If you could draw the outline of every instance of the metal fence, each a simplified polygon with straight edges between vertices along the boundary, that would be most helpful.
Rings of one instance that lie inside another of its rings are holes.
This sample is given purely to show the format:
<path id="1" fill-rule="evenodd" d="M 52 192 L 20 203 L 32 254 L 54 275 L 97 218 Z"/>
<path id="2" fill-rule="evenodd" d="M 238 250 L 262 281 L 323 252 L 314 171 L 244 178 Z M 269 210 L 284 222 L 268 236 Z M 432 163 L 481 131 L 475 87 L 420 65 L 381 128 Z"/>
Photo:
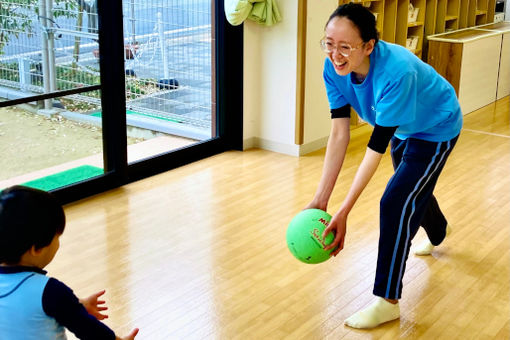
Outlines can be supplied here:
<path id="1" fill-rule="evenodd" d="M 126 83 L 126 101 L 128 112 L 137 114 L 146 119 L 151 119 L 164 125 L 190 126 L 199 132 L 197 139 L 208 138 L 211 128 L 211 50 L 211 0 L 123 0 Z M 97 7 L 97 0 L 0 0 L 0 96 L 9 99 L 58 90 L 70 89 L 100 83 Z M 52 105 L 68 111 L 93 114 L 101 110 L 99 93 L 91 92 L 62 99 Z"/>

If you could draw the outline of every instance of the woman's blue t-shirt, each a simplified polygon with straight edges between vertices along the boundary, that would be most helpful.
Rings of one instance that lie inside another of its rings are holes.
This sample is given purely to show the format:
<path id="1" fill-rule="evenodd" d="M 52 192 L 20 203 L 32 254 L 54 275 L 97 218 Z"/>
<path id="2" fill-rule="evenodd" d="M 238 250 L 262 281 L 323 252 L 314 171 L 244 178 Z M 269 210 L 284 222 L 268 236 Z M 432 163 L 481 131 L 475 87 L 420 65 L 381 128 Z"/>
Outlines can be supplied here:
<path id="1" fill-rule="evenodd" d="M 326 59 L 323 72 L 330 108 L 335 109 L 350 104 L 356 111 L 362 119 L 372 125 L 379 125 L 388 127 L 399 126 L 394 135 L 399 139 L 415 138 L 437 142 L 450 140 L 460 133 L 463 119 L 459 104 L 453 87 L 429 65 L 425 63 L 404 47 L 379 40 L 370 56 L 370 68 L 366 79 L 360 84 L 356 84 L 352 73 L 342 77 L 336 73 L 330 60 Z"/>

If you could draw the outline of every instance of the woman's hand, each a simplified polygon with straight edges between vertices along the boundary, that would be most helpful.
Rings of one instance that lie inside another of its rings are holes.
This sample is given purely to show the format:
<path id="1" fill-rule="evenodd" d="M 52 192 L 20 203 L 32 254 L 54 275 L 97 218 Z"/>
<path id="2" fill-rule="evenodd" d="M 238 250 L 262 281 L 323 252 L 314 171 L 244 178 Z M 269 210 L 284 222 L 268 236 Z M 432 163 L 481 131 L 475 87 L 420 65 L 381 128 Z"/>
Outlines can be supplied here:
<path id="1" fill-rule="evenodd" d="M 335 256 L 343 249 L 346 231 L 346 227 L 347 215 L 341 212 L 337 212 L 332 218 L 328 227 L 324 231 L 322 235 L 323 240 L 331 231 L 335 236 L 333 242 L 323 249 L 325 250 L 336 249 L 329 255 Z"/>
<path id="2" fill-rule="evenodd" d="M 88 313 L 92 315 L 98 319 L 98 320 L 102 320 L 108 318 L 108 315 L 100 313 L 108 309 L 106 306 L 100 306 L 105 304 L 105 300 L 98 300 L 98 298 L 104 294 L 105 290 L 101 291 L 96 293 L 88 297 L 83 299 L 79 299 L 80 303 L 84 306 Z"/>

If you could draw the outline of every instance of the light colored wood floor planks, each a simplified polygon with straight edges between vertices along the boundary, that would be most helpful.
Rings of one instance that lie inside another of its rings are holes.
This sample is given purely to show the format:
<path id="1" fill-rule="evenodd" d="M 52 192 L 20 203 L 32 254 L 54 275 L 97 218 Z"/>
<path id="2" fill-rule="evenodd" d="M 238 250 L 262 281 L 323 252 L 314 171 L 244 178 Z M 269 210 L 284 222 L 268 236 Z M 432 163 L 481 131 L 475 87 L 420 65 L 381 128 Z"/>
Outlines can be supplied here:
<path id="1" fill-rule="evenodd" d="M 386 154 L 378 171 L 350 215 L 345 249 L 334 259 L 319 265 L 304 265 L 294 259 L 286 248 L 285 231 L 289 221 L 312 197 L 320 177 L 324 150 L 298 158 L 259 150 L 228 152 L 66 206 L 68 223 L 61 241 L 61 250 L 48 268 L 50 274 L 69 284 L 79 296 L 85 296 L 106 287 L 110 318 L 105 322 L 120 334 L 125 334 L 134 327 L 140 327 L 138 339 L 508 339 L 510 335 L 510 150 L 509 96 L 499 101 L 465 117 L 465 129 L 437 185 L 436 195 L 453 229 L 452 236 L 429 257 L 410 256 L 406 269 L 400 320 L 370 331 L 354 330 L 343 326 L 343 319 L 370 303 L 377 255 L 379 199 L 392 172 L 390 157 Z M 339 207 L 363 155 L 370 131 L 364 127 L 354 130 L 347 158 L 329 207 L 330 214 Z M 424 239 L 425 235 L 420 230 L 414 242 Z"/>

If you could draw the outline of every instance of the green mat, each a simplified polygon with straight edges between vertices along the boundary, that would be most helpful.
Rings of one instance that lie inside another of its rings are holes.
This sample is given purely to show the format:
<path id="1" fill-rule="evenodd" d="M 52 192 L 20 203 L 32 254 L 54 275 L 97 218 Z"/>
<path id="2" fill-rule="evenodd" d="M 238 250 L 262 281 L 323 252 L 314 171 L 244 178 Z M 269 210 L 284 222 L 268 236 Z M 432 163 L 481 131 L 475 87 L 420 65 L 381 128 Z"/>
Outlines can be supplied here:
<path id="1" fill-rule="evenodd" d="M 47 191 L 62 187 L 68 185 L 93 177 L 95 177 L 103 174 L 104 170 L 100 168 L 94 166 L 86 165 L 77 167 L 47 176 L 21 184 L 26 186 Z"/>
<path id="2" fill-rule="evenodd" d="M 145 117 L 149 117 L 154 119 L 158 119 L 166 121 L 174 122 L 178 123 L 182 123 L 182 121 L 175 119 L 160 116 L 137 112 L 129 110 L 126 110 L 126 114 L 129 115 L 140 116 Z M 93 113 L 90 115 L 96 117 L 101 117 L 102 113 L 101 111 L 98 111 Z"/>

